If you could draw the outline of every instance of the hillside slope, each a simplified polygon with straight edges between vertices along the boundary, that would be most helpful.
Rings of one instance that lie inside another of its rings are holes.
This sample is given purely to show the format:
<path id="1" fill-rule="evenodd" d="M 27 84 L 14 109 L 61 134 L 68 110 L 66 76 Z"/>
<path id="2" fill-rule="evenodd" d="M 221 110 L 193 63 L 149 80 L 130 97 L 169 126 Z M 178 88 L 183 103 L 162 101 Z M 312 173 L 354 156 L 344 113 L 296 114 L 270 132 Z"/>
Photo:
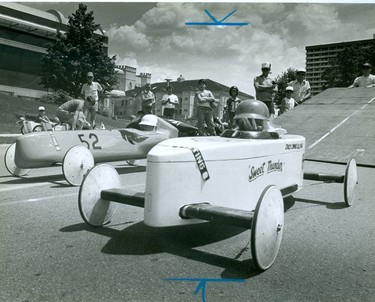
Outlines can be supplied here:
<path id="1" fill-rule="evenodd" d="M 4 94 L 0 94 L 0 102 L 1 106 L 0 115 L 0 133 L 2 134 L 7 133 L 16 134 L 20 133 L 20 125 L 17 125 L 16 122 L 18 120 L 18 116 L 26 114 L 32 116 L 36 116 L 38 113 L 38 107 L 43 105 L 46 109 L 46 115 L 51 119 L 55 117 L 55 113 L 58 106 L 53 104 L 44 104 L 39 101 L 31 100 L 25 100 L 21 98 L 10 96 Z M 102 121 L 107 129 L 122 128 L 126 126 L 130 121 L 128 120 L 115 120 L 101 115 L 97 115 L 96 121 L 99 126 Z"/>

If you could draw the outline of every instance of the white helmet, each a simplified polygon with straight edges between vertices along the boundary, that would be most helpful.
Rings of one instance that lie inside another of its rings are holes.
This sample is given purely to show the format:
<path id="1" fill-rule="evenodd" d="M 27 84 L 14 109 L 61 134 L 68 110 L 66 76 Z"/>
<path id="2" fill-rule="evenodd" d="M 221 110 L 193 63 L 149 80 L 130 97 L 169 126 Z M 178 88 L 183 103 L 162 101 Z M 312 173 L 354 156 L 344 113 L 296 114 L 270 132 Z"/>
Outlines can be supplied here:
<path id="1" fill-rule="evenodd" d="M 143 116 L 139 125 L 146 125 L 156 127 L 157 125 L 157 120 L 158 122 L 157 116 L 150 114 L 148 114 Z"/>
<path id="2" fill-rule="evenodd" d="M 40 106 L 38 109 L 38 111 L 45 111 L 45 107 L 44 106 Z"/>
<path id="3" fill-rule="evenodd" d="M 292 86 L 287 86 L 285 89 L 285 91 L 292 91 L 293 93 L 294 89 Z"/>

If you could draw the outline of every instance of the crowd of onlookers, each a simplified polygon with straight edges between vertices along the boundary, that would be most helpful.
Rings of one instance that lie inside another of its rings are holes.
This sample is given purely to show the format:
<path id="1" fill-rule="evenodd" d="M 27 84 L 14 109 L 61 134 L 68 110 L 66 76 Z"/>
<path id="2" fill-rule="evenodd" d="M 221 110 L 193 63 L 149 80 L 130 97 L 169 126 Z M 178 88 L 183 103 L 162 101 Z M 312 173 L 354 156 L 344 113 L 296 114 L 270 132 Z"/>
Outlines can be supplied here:
<path id="1" fill-rule="evenodd" d="M 310 84 L 306 79 L 306 70 L 303 68 L 298 68 L 295 73 L 296 79 L 287 83 L 285 90 L 285 96 L 280 103 L 276 105 L 275 97 L 278 92 L 278 85 L 274 79 L 270 77 L 271 69 L 271 64 L 267 62 L 261 64 L 261 74 L 255 77 L 253 83 L 255 90 L 255 98 L 265 104 L 268 110 L 268 114 L 267 118 L 272 121 L 276 116 L 291 110 L 311 97 L 311 89 Z M 82 85 L 81 92 L 81 99 L 72 99 L 59 106 L 56 112 L 56 115 L 60 122 L 69 124 L 73 130 L 77 129 L 81 129 L 86 125 L 91 128 L 95 128 L 95 118 L 98 107 L 99 94 L 103 92 L 102 86 L 97 82 L 93 81 L 95 75 L 91 72 L 87 72 L 87 82 Z M 197 126 L 200 135 L 214 135 L 218 134 L 218 128 L 223 129 L 223 122 L 214 114 L 218 101 L 206 86 L 206 81 L 202 79 L 197 82 L 198 86 L 195 95 Z M 229 97 L 226 101 L 223 118 L 226 122 L 229 129 L 236 127 L 235 117 L 238 116 L 238 107 L 241 102 L 239 96 L 239 90 L 235 85 L 229 88 Z M 166 94 L 161 98 L 162 108 L 162 116 L 168 119 L 174 119 L 179 101 L 178 97 L 173 93 L 173 87 L 169 85 L 166 90 Z M 136 118 L 140 120 L 145 115 L 153 114 L 154 105 L 156 101 L 155 96 L 151 89 L 151 85 L 147 83 L 141 93 L 141 107 Z M 362 87 L 375 87 L 375 76 L 371 74 L 371 65 L 365 62 L 362 66 L 362 76 L 355 78 L 354 83 L 347 88 Z M 45 113 L 45 107 L 39 106 L 39 119 L 49 120 Z"/>

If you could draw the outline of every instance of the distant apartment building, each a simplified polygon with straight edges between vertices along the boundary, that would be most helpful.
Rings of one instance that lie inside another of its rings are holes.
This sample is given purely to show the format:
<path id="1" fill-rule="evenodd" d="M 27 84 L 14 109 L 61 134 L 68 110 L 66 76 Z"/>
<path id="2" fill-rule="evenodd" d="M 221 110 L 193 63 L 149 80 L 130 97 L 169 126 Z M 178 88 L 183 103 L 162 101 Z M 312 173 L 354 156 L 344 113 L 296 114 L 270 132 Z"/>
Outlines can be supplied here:
<path id="1" fill-rule="evenodd" d="M 364 47 L 368 47 L 372 43 L 374 43 L 375 35 L 373 39 L 361 40 L 345 42 L 333 43 L 329 44 L 306 46 L 306 78 L 309 82 L 311 86 L 311 92 L 313 96 L 321 92 L 323 85 L 325 82 L 322 78 L 323 72 L 330 66 L 329 62 L 330 58 L 334 57 L 346 47 L 349 47 L 355 44 Z"/>

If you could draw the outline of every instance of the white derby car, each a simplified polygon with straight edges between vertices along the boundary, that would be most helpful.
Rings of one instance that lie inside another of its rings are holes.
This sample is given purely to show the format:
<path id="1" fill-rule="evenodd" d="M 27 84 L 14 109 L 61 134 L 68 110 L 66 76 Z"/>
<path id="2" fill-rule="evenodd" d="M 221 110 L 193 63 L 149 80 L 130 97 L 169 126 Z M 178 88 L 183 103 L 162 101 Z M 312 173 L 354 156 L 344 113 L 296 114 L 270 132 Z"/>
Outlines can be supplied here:
<path id="1" fill-rule="evenodd" d="M 99 227 L 109 223 L 119 203 L 141 207 L 144 207 L 144 224 L 154 227 L 164 227 L 199 223 L 207 221 L 216 221 L 252 229 L 251 234 L 251 249 L 254 262 L 259 269 L 266 270 L 272 265 L 277 255 L 281 242 L 284 224 L 284 208 L 283 197 L 299 190 L 302 186 L 304 178 L 315 180 L 344 183 L 345 202 L 349 207 L 354 199 L 354 193 L 357 182 L 356 162 L 350 159 L 344 176 L 303 173 L 303 159 L 305 148 L 305 138 L 297 135 L 285 135 L 281 137 L 276 133 L 226 130 L 221 137 L 198 137 L 176 138 L 164 141 L 153 147 L 147 156 L 146 183 L 145 192 L 132 192 L 122 188 L 118 173 L 109 165 L 99 165 L 90 170 L 81 184 L 78 200 L 80 213 L 84 221 L 91 226 Z"/>
<path id="2" fill-rule="evenodd" d="M 18 138 L 15 143 L 10 146 L 6 152 L 4 160 L 7 170 L 13 175 L 18 176 L 22 176 L 28 173 L 30 169 L 48 167 L 61 163 L 65 179 L 72 185 L 80 185 L 84 176 L 90 168 L 94 167 L 94 160 L 96 163 L 105 162 L 140 159 L 146 158 L 147 154 L 152 147 L 164 140 L 178 136 L 178 130 L 174 126 L 162 119 L 158 117 L 157 127 L 157 131 L 142 131 L 132 128 L 109 130 L 86 130 L 64 131 L 45 131 L 26 134 Z"/>

